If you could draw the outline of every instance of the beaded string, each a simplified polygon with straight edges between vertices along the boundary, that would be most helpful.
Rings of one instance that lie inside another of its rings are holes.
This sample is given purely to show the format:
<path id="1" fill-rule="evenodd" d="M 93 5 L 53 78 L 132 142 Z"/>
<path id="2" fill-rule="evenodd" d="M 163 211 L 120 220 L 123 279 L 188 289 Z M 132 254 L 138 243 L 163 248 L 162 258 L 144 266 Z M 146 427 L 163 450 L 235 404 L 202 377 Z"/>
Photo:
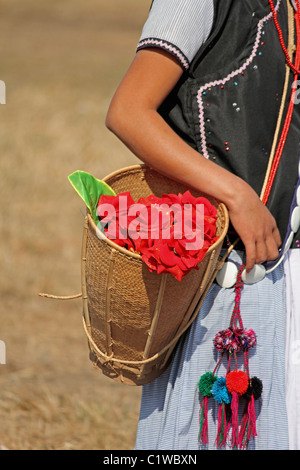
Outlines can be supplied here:
<path id="1" fill-rule="evenodd" d="M 289 56 L 288 51 L 285 45 L 282 31 L 281 29 L 277 18 L 278 14 L 275 9 L 273 2 L 273 0 L 268 0 L 270 5 L 271 10 L 273 15 L 274 22 L 278 33 L 281 46 L 286 57 L 287 63 L 292 70 L 293 70 L 295 74 L 299 75 L 300 71 L 297 66 L 293 64 Z M 297 10 L 295 13 L 296 21 L 299 20 L 300 15 L 299 6 L 299 0 L 295 0 L 296 4 Z"/>
<path id="2" fill-rule="evenodd" d="M 262 201 L 266 205 L 268 200 L 275 177 L 279 164 L 279 163 L 287 137 L 291 122 L 294 107 L 296 88 L 293 86 L 289 105 L 281 136 L 278 145 L 274 158 L 269 177 L 262 200 Z M 300 73 L 299 67 L 300 63 L 300 7 L 299 0 L 295 0 L 297 7 L 297 11 L 295 11 L 295 18 L 297 37 L 297 43 L 295 59 L 295 65 L 292 64 L 288 52 L 284 43 L 283 34 L 277 19 L 277 13 L 274 7 L 273 1 L 269 0 L 269 2 L 273 15 L 275 25 L 278 32 L 280 43 L 286 57 L 287 63 L 294 72 L 294 82 Z"/>

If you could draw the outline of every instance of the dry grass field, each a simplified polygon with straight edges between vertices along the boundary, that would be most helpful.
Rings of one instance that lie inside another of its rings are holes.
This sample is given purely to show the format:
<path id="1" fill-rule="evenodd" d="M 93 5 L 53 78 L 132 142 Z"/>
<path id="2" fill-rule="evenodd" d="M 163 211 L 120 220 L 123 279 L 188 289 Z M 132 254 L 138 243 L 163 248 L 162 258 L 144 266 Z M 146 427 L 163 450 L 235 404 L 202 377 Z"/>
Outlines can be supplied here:
<path id="1" fill-rule="evenodd" d="M 0 253 L 1 269 L 0 340 L 6 344 L 6 364 L 0 364 L 0 445 L 12 450 L 133 449 L 139 409 L 140 388 L 120 385 L 106 378 L 91 365 L 88 356 L 88 348 L 81 317 L 81 299 L 66 301 L 44 299 L 38 296 L 39 291 L 60 295 L 71 295 L 80 292 L 80 258 L 84 205 L 67 180 L 67 175 L 80 168 L 100 178 L 112 171 L 138 161 L 105 127 L 104 121 L 107 108 L 113 93 L 135 53 L 135 47 L 150 5 L 150 0 L 54 0 L 47 2 L 36 0 L 0 0 L 0 79 L 6 83 L 6 104 L 0 105 L 0 169 L 1 185 Z"/>

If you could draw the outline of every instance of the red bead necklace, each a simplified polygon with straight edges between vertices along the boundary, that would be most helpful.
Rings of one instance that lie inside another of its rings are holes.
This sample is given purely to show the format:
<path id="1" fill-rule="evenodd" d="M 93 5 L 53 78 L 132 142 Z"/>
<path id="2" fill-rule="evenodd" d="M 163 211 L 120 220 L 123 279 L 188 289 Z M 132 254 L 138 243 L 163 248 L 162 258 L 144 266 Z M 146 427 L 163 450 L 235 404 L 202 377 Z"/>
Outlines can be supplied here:
<path id="1" fill-rule="evenodd" d="M 270 193 L 275 177 L 286 140 L 292 117 L 294 107 L 296 88 L 293 86 L 288 109 L 282 132 L 276 151 L 268 180 L 262 200 L 263 204 L 267 204 Z M 281 46 L 286 57 L 287 63 L 294 73 L 294 83 L 300 73 L 299 67 L 300 65 L 300 7 L 299 0 L 295 0 L 297 9 L 295 12 L 295 19 L 297 39 L 297 44 L 295 58 L 295 64 L 292 64 L 283 38 L 283 34 L 277 19 L 277 13 L 274 7 L 273 1 L 269 0 L 270 7 L 272 12 L 275 25 L 278 33 Z"/>
<path id="2" fill-rule="evenodd" d="M 277 17 L 278 15 L 276 11 L 272 0 L 269 0 L 270 7 L 273 15 L 274 23 L 276 27 L 279 37 L 280 43 L 286 57 L 287 62 L 289 66 L 296 74 L 300 74 L 300 70 L 295 66 L 293 64 L 290 58 L 286 47 L 284 42 L 282 30 L 281 30 Z M 299 21 L 299 18 L 300 13 L 299 10 L 299 2 L 300 1 L 296 0 L 297 11 L 295 11 L 296 23 L 297 21 L 297 17 Z"/>

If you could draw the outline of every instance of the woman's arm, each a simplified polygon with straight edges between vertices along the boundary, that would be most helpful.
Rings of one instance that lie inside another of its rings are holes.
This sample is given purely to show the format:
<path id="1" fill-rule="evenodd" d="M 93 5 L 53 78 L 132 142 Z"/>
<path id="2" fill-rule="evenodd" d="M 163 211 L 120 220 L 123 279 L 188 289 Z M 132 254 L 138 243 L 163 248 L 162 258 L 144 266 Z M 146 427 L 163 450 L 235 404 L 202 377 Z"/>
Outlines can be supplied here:
<path id="1" fill-rule="evenodd" d="M 246 251 L 246 268 L 249 272 L 255 264 L 274 259 L 278 256 L 278 249 L 281 243 L 280 236 L 274 218 L 262 203 L 253 189 L 241 179 L 204 157 L 188 145 L 176 134 L 157 112 L 158 108 L 174 87 L 182 75 L 182 69 L 174 57 L 159 49 L 147 49 L 139 51 L 117 90 L 113 98 L 107 114 L 106 123 L 107 127 L 120 138 L 129 149 L 139 158 L 150 166 L 162 173 L 189 186 L 216 198 L 225 203 L 228 208 L 231 222 L 244 244 Z"/>

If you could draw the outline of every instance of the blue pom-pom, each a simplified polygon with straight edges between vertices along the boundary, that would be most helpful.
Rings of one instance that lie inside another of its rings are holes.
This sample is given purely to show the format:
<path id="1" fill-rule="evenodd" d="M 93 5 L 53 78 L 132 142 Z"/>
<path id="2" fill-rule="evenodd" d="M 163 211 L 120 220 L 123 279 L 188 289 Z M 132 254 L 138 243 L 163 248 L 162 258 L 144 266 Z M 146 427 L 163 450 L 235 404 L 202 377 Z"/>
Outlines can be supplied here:
<path id="1" fill-rule="evenodd" d="M 216 380 L 213 385 L 212 389 L 212 393 L 215 400 L 217 402 L 221 404 L 228 404 L 232 401 L 232 396 L 229 392 L 226 386 L 226 379 L 225 377 L 221 377 Z"/>

